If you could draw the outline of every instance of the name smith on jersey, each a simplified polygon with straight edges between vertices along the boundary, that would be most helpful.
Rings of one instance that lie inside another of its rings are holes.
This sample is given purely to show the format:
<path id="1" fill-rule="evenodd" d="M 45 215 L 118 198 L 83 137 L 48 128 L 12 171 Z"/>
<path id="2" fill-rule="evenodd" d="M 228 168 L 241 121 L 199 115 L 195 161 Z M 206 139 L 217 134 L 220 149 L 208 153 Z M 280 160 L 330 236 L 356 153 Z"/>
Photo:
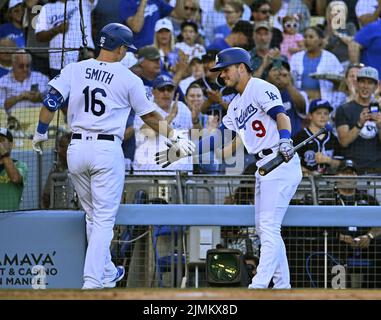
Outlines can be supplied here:
<path id="1" fill-rule="evenodd" d="M 111 73 L 106 71 L 92 68 L 86 68 L 86 74 L 85 78 L 99 81 L 103 82 L 107 84 L 110 84 L 114 76 L 115 75 Z"/>

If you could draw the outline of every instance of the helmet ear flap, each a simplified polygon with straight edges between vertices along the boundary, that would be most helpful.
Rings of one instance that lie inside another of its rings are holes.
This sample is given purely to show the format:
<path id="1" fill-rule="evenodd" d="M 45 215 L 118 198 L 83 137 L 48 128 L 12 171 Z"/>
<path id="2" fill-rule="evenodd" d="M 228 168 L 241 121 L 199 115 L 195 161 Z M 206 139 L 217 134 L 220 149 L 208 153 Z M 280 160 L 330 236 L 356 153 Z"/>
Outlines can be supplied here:
<path id="1" fill-rule="evenodd" d="M 224 79 L 221 78 L 221 72 L 216 79 L 216 83 L 221 87 L 225 87 L 226 84 L 225 83 Z"/>

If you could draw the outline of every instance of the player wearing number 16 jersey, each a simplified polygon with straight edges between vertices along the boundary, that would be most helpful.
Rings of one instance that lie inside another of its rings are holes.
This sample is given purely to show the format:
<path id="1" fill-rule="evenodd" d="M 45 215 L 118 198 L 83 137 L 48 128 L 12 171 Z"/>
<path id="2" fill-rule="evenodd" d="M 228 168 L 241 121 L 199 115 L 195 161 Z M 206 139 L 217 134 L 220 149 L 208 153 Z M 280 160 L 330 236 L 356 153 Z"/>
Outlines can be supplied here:
<path id="1" fill-rule="evenodd" d="M 147 99 L 142 80 L 121 64 L 120 60 L 125 56 L 127 50 L 133 51 L 137 49 L 132 45 L 133 34 L 129 28 L 117 23 L 111 23 L 102 28 L 99 41 L 100 53 L 96 59 L 91 59 L 67 65 L 56 78 L 50 81 L 50 88 L 40 112 L 39 122 L 32 142 L 34 151 L 42 153 L 41 143 L 47 139 L 47 130 L 56 110 L 60 107 L 65 99 L 69 98 L 68 115 L 68 123 L 73 135 L 67 153 L 69 173 L 80 200 L 82 206 L 86 213 L 86 228 L 88 244 L 85 261 L 83 289 L 100 289 L 106 287 L 113 287 L 124 277 L 124 267 L 115 267 L 111 259 L 110 248 L 115 220 L 121 199 L 124 183 L 124 158 L 121 144 L 128 116 L 132 108 L 151 129 L 168 137 L 172 144 L 179 146 L 181 155 L 190 154 L 196 149 L 192 142 L 175 136 L 174 132 L 165 122 L 159 128 L 159 122 L 164 120 L 156 111 L 152 103 Z"/>
<path id="2" fill-rule="evenodd" d="M 280 93 L 274 85 L 251 76 L 251 66 L 249 53 L 241 48 L 230 48 L 221 51 L 217 56 L 215 66 L 209 71 L 220 72 L 219 78 L 224 81 L 226 86 L 236 89 L 238 93 L 230 103 L 226 115 L 222 120 L 225 128 L 235 131 L 240 137 L 249 153 L 254 154 L 256 159 L 258 168 L 277 156 L 280 151 L 285 162 L 263 177 L 256 171 L 255 202 L 255 225 L 261 241 L 260 261 L 255 275 L 249 288 L 267 288 L 272 279 L 275 288 L 284 289 L 290 288 L 290 280 L 288 264 L 285 247 L 280 233 L 283 217 L 302 177 L 300 162 L 298 155 L 294 153 L 291 138 L 291 124 L 283 105 Z M 171 150 L 158 153 L 157 162 L 166 164 L 177 160 L 166 155 L 171 154 Z M 201 145 L 205 143 L 203 138 Z"/>

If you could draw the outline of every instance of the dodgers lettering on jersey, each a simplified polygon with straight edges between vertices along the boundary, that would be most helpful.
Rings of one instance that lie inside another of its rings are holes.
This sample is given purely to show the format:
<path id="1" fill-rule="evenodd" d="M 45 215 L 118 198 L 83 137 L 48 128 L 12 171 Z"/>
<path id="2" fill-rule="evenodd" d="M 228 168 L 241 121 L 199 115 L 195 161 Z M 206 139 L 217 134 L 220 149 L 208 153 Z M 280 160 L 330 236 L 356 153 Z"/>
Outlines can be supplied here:
<path id="1" fill-rule="evenodd" d="M 142 116 L 155 110 L 154 105 L 147 99 L 144 86 L 142 80 L 139 78 L 121 63 L 109 63 L 93 59 L 90 59 L 68 65 L 61 71 L 62 72 L 48 83 L 60 92 L 64 99 L 69 98 L 69 103 L 67 116 L 69 126 L 72 132 L 90 132 L 111 134 L 117 136 L 123 141 L 124 132 L 131 107 L 135 110 L 137 116 Z"/>
<path id="2" fill-rule="evenodd" d="M 226 115 L 223 119 L 223 122 L 227 128 L 237 132 L 242 140 L 249 153 L 253 154 L 257 153 L 263 149 L 273 147 L 277 145 L 279 140 L 279 135 L 276 122 L 266 113 L 273 107 L 283 105 L 279 90 L 273 85 L 263 80 L 256 78 L 252 78 L 247 84 L 246 88 L 242 94 L 237 94 L 230 104 Z"/>

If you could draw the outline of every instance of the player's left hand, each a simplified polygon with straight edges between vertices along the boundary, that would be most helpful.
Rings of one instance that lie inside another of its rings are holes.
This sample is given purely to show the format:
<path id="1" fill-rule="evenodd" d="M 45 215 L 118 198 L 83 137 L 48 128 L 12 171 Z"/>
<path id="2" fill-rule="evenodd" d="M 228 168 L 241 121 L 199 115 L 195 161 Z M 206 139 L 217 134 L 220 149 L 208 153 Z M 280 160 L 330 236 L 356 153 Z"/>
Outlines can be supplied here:
<path id="1" fill-rule="evenodd" d="M 279 151 L 282 155 L 285 161 L 286 162 L 290 161 L 294 155 L 295 153 L 295 152 L 292 145 L 292 140 L 285 138 L 279 140 Z"/>
<path id="2" fill-rule="evenodd" d="M 48 140 L 48 136 L 47 131 L 45 134 L 41 134 L 36 131 L 33 137 L 32 144 L 33 150 L 42 155 L 42 142 L 46 141 Z"/>
<path id="3" fill-rule="evenodd" d="M 159 152 L 155 154 L 155 162 L 165 168 L 170 165 L 170 164 L 183 158 L 192 155 L 196 148 L 195 144 L 190 140 L 178 136 L 170 139 L 166 143 L 168 148 Z"/>

